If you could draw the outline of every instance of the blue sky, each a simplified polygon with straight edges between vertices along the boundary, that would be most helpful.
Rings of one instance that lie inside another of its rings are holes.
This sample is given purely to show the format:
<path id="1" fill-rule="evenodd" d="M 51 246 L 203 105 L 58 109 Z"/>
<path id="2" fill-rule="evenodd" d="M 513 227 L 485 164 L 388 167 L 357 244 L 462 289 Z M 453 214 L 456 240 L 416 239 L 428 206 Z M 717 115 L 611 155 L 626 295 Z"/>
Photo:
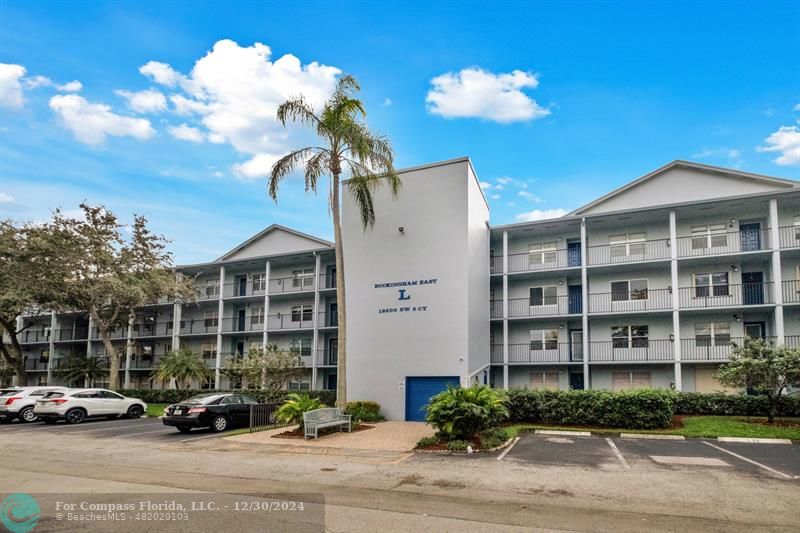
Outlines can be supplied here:
<path id="1" fill-rule="evenodd" d="M 71 212 L 81 200 L 105 204 L 127 220 L 133 212 L 146 214 L 156 230 L 169 236 L 177 263 L 209 261 L 274 221 L 329 239 L 332 235 L 324 197 L 306 197 L 299 178 L 284 183 L 278 205 L 266 198 L 263 171 L 284 150 L 310 141 L 306 132 L 278 127 L 273 108 L 286 94 L 307 93 L 312 101 L 320 100 L 341 71 L 358 77 L 371 126 L 391 137 L 399 167 L 470 155 L 488 196 L 495 225 L 573 209 L 673 159 L 685 159 L 800 180 L 800 5 L 796 2 L 517 2 L 485 4 L 462 2 L 306 2 L 302 3 L 208 2 L 0 2 L 0 10 L 0 146 L 0 218 L 41 221 L 56 206 Z"/>

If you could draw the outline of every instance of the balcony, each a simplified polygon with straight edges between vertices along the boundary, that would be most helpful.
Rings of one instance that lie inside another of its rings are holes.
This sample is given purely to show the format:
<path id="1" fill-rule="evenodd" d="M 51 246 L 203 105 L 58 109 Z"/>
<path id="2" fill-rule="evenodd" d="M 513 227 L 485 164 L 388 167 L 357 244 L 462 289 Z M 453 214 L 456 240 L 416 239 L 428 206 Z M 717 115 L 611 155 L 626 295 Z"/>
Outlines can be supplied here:
<path id="1" fill-rule="evenodd" d="M 668 362 L 674 360 L 673 341 L 668 339 L 658 340 L 653 340 L 645 338 L 634 338 L 630 343 L 627 338 L 614 341 L 590 341 L 590 362 Z"/>
<path id="2" fill-rule="evenodd" d="M 279 330 L 309 329 L 313 328 L 313 320 L 311 312 L 302 312 L 294 313 L 290 312 L 284 314 L 268 315 L 268 330 Z"/>
<path id="3" fill-rule="evenodd" d="M 318 313 L 318 328 L 334 328 L 338 327 L 338 313 L 336 312 L 323 311 Z"/>
<path id="4" fill-rule="evenodd" d="M 239 282 L 235 283 L 225 284 L 223 288 L 223 297 L 227 298 L 251 296 L 262 296 L 266 293 L 264 279 L 259 280 L 245 279 L 244 278 Z"/>
<path id="5" fill-rule="evenodd" d="M 87 341 L 89 332 L 88 326 L 87 326 L 56 330 L 55 342 L 74 341 Z"/>
<path id="6" fill-rule="evenodd" d="M 783 303 L 800 303 L 800 281 L 794 280 L 788 280 L 782 282 L 782 287 Z"/>
<path id="7" fill-rule="evenodd" d="M 107 333 L 110 339 L 123 339 L 127 338 L 127 328 L 121 327 Z M 99 329 L 95 327 L 91 330 L 92 340 L 99 340 L 100 336 Z"/>
<path id="8" fill-rule="evenodd" d="M 694 309 L 717 308 L 773 304 L 773 282 L 758 282 L 733 285 L 725 285 L 686 287 L 679 289 L 680 305 L 681 309 Z"/>
<path id="9" fill-rule="evenodd" d="M 272 295 L 287 293 L 293 293 L 305 291 L 314 291 L 314 277 L 311 275 L 272 279 L 269 280 L 269 294 Z"/>
<path id="10" fill-rule="evenodd" d="M 539 300 L 535 300 L 533 306 L 530 298 L 517 298 L 508 300 L 508 318 L 541 317 L 582 314 L 582 299 L 581 295 L 560 295 L 550 297 L 545 296 Z M 503 304 L 502 300 L 492 300 L 490 303 L 490 318 L 503 318 Z"/>
<path id="11" fill-rule="evenodd" d="M 503 364 L 503 345 L 492 344 L 490 347 L 490 363 L 495 364 Z"/>
<path id="12" fill-rule="evenodd" d="M 733 337 L 718 335 L 715 337 L 705 336 L 701 336 L 689 339 L 681 339 L 681 357 L 682 361 L 724 361 L 729 359 L 735 346 L 740 346 L 744 344 L 745 337 Z M 775 337 L 766 337 L 767 342 L 775 343 Z M 790 337 L 786 337 L 786 345 L 791 346 L 790 342 Z"/>
<path id="13" fill-rule="evenodd" d="M 159 367 L 161 359 L 166 354 L 164 354 L 146 358 L 139 356 L 131 357 L 129 369 L 132 370 L 153 370 Z M 125 367 L 125 360 L 121 361 L 121 366 Z"/>
<path id="14" fill-rule="evenodd" d="M 48 362 L 46 359 L 32 358 L 26 358 L 24 365 L 26 371 L 48 371 Z"/>
<path id="15" fill-rule="evenodd" d="M 672 308 L 672 289 L 641 289 L 643 290 L 622 291 L 603 293 L 595 293 L 589 294 L 589 313 L 617 313 L 662 310 L 668 310 Z"/>
<path id="16" fill-rule="evenodd" d="M 329 289 L 337 289 L 337 284 L 336 277 L 335 273 L 327 273 L 319 275 L 319 284 L 318 286 L 320 290 Z"/>
<path id="17" fill-rule="evenodd" d="M 316 365 L 319 367 L 334 367 L 338 365 L 338 350 L 324 349 L 317 351 Z"/>
<path id="18" fill-rule="evenodd" d="M 742 231 L 730 232 L 710 233 L 699 235 L 677 237 L 678 257 L 682 258 L 732 254 L 765 250 L 770 249 L 770 229 L 747 229 Z"/>
<path id="19" fill-rule="evenodd" d="M 580 248 L 569 250 L 565 248 L 556 248 L 551 250 L 539 250 L 526 253 L 508 254 L 508 273 L 527 272 L 568 268 L 581 267 L 581 259 Z M 495 256 L 491 258 L 492 273 L 502 273 L 502 256 Z"/>
<path id="20" fill-rule="evenodd" d="M 563 343 L 552 341 L 532 341 L 532 342 L 521 344 L 509 344 L 508 347 L 509 364 L 546 363 L 558 363 L 583 362 L 582 352 L 583 354 L 582 345 L 573 345 L 570 343 Z M 502 346 L 500 346 L 499 354 L 499 361 L 502 362 Z"/>
<path id="21" fill-rule="evenodd" d="M 196 300 L 200 301 L 211 300 L 215 300 L 219 299 L 220 290 L 218 285 L 211 285 L 209 286 L 196 287 Z"/>
<path id="22" fill-rule="evenodd" d="M 18 333 L 17 337 L 19 344 L 34 344 L 39 343 L 44 344 L 49 343 L 50 337 L 50 330 L 43 331 L 41 330 L 36 331 L 32 330 L 25 330 Z"/>
<path id="23" fill-rule="evenodd" d="M 641 262 L 659 260 L 668 260 L 671 256 L 669 239 L 657 239 L 598 245 L 592 245 L 587 248 L 588 264 L 593 266 Z"/>
<path id="24" fill-rule="evenodd" d="M 248 332 L 263 332 L 264 328 L 264 321 L 263 316 L 240 316 L 242 317 L 226 318 L 222 319 L 222 333 Z"/>
<path id="25" fill-rule="evenodd" d="M 216 334 L 218 330 L 218 319 L 212 318 L 206 319 L 202 319 L 191 320 L 182 320 L 180 323 L 180 328 L 179 332 L 181 335 L 190 334 Z"/>
<path id="26" fill-rule="evenodd" d="M 173 331 L 173 321 L 166 321 L 164 322 L 147 322 L 139 324 L 134 324 L 132 330 L 132 336 L 136 338 L 153 337 L 167 337 L 172 335 Z"/>
<path id="27" fill-rule="evenodd" d="M 787 335 L 784 342 L 786 347 L 795 348 L 800 348 L 800 335 Z"/>
<path id="28" fill-rule="evenodd" d="M 796 248 L 800 247 L 800 226 L 785 226 L 779 228 L 779 234 L 780 248 L 785 249 Z"/>

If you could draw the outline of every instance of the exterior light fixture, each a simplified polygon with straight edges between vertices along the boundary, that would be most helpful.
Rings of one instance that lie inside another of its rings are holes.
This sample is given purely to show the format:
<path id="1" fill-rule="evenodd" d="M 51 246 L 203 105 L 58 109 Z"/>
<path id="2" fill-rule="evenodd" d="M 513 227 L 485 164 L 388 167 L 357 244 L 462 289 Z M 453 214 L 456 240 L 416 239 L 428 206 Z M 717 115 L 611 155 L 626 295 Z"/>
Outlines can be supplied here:
<path id="1" fill-rule="evenodd" d="M 739 269 L 737 265 L 731 265 L 731 270 L 734 272 L 738 272 Z"/>
<path id="2" fill-rule="evenodd" d="M 736 322 L 741 322 L 741 316 L 737 314 L 732 316 L 734 318 Z"/>
<path id="3" fill-rule="evenodd" d="M 402 226 L 398 227 L 398 229 L 399 233 L 404 234 L 405 230 L 404 226 Z"/>
<path id="4" fill-rule="evenodd" d="M 669 337 L 670 342 L 674 342 L 675 339 L 674 334 L 670 334 Z"/>

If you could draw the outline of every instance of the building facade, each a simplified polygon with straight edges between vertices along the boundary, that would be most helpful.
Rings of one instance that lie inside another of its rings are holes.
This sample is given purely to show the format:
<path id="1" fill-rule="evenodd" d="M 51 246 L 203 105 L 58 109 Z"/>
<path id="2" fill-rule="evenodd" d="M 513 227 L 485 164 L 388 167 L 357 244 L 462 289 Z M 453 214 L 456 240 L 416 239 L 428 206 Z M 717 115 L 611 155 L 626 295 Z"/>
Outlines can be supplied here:
<path id="1" fill-rule="evenodd" d="M 490 383 L 497 387 L 623 389 L 658 387 L 690 391 L 721 390 L 712 377 L 718 365 L 729 358 L 733 344 L 747 336 L 800 346 L 800 193 L 798 182 L 680 161 L 673 162 L 560 218 L 490 227 L 489 210 L 470 160 L 463 158 L 400 171 L 403 186 L 397 199 L 381 188 L 375 192 L 376 226 L 364 230 L 357 210 L 346 193 L 343 208 L 343 236 L 346 294 L 349 397 L 381 401 L 388 418 L 417 420 L 427 397 L 449 384 Z M 274 224 L 213 262 L 178 267 L 197 281 L 198 301 L 182 305 L 161 301 L 140 309 L 134 322 L 114 333 L 121 347 L 129 346 L 122 363 L 124 384 L 132 388 L 160 387 L 150 374 L 167 351 L 186 345 L 199 353 L 216 375 L 205 387 L 233 387 L 222 371 L 231 358 L 245 354 L 251 345 L 268 343 L 298 350 L 308 370 L 305 378 L 289 385 L 296 390 L 336 388 L 338 336 L 334 254 L 332 243 Z M 32 383 L 58 383 L 58 365 L 72 354 L 104 358 L 102 345 L 90 320 L 82 312 L 21 317 L 26 364 Z"/>

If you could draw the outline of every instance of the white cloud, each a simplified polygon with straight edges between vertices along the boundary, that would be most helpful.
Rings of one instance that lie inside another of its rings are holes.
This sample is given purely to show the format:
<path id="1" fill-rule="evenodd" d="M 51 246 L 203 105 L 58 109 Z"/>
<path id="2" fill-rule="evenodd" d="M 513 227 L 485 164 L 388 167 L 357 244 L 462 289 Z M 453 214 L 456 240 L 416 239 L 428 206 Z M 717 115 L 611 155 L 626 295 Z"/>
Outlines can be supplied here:
<path id="1" fill-rule="evenodd" d="M 568 213 L 566 209 L 553 209 L 541 210 L 537 209 L 529 212 L 519 214 L 515 217 L 517 221 L 533 221 L 556 218 L 562 217 Z"/>
<path id="2" fill-rule="evenodd" d="M 494 194 L 490 195 L 490 198 L 494 200 L 497 200 L 501 198 L 501 195 L 497 194 Z"/>
<path id="3" fill-rule="evenodd" d="M 272 165 L 282 156 L 264 153 L 259 153 L 249 160 L 242 163 L 234 164 L 233 171 L 235 175 L 245 180 L 253 180 L 265 178 L 270 172 Z"/>
<path id="4" fill-rule="evenodd" d="M 130 136 L 140 140 L 146 140 L 153 136 L 154 131 L 149 121 L 145 119 L 125 116 L 114 113 L 109 105 L 88 102 L 81 96 L 71 94 L 69 95 L 57 95 L 51 98 L 49 104 L 50 108 L 58 114 L 64 126 L 71 131 L 78 141 L 92 145 L 98 145 L 103 143 L 107 136 Z"/>
<path id="5" fill-rule="evenodd" d="M 782 126 L 777 130 L 764 140 L 764 146 L 757 147 L 756 150 L 760 152 L 775 152 L 781 154 L 773 161 L 777 164 L 783 166 L 800 165 L 800 129 L 796 126 Z"/>
<path id="6" fill-rule="evenodd" d="M 732 149 L 730 150 L 729 150 L 727 156 L 731 159 L 737 159 L 741 158 L 741 151 L 737 149 Z"/>
<path id="7" fill-rule="evenodd" d="M 0 63 L 0 107 L 16 109 L 24 107 L 24 99 L 22 89 L 21 79 L 26 74 L 26 69 L 21 65 Z"/>
<path id="8" fill-rule="evenodd" d="M 794 111 L 800 111 L 800 104 L 798 104 L 794 107 Z"/>
<path id="9" fill-rule="evenodd" d="M 118 90 L 114 93 L 126 100 L 128 107 L 138 113 L 153 113 L 165 110 L 167 106 L 166 97 L 159 91 L 153 89 L 141 90 L 143 91 L 134 92 L 123 90 Z"/>
<path id="10" fill-rule="evenodd" d="M 539 203 L 542 202 L 542 199 L 536 195 L 527 191 L 523 190 L 522 190 L 518 192 L 518 196 L 522 197 L 530 201 L 535 203 Z"/>
<path id="11" fill-rule="evenodd" d="M 493 186 L 491 183 L 487 182 L 479 182 L 481 189 L 486 190 L 490 190 Z"/>
<path id="12" fill-rule="evenodd" d="M 529 121 L 549 115 L 550 111 L 542 107 L 533 99 L 524 93 L 522 89 L 535 89 L 538 85 L 538 80 L 535 74 L 518 70 L 508 73 L 495 74 L 479 68 L 467 68 L 455 73 L 449 72 L 436 77 L 431 80 L 432 87 L 425 98 L 429 112 L 448 118 L 480 118 L 502 123 L 509 123 L 519 121 Z"/>
<path id="13" fill-rule="evenodd" d="M 496 181 L 501 184 L 508 184 L 512 182 L 513 181 L 512 178 L 506 177 L 498 177 Z"/>
<path id="14" fill-rule="evenodd" d="M 7 193 L 1 192 L 0 193 L 0 203 L 11 203 L 15 202 L 15 198 L 11 195 Z"/>
<path id="15" fill-rule="evenodd" d="M 386 107 L 387 106 L 391 106 L 393 102 L 392 101 L 389 97 L 385 98 L 382 105 Z"/>
<path id="16" fill-rule="evenodd" d="M 252 156 L 248 161 L 235 165 L 234 174 L 245 178 L 264 177 L 272 162 L 291 147 L 294 130 L 285 128 L 276 121 L 277 107 L 289 98 L 301 95 L 313 106 L 319 107 L 334 89 L 339 69 L 314 62 L 304 64 L 295 56 L 288 54 L 272 61 L 270 47 L 257 42 L 251 46 L 241 46 L 230 40 L 219 40 L 210 51 L 197 61 L 188 76 L 181 74 L 165 63 L 151 61 L 140 68 L 140 72 L 165 86 L 179 88 L 178 92 L 169 96 L 175 112 L 198 121 L 190 125 L 201 128 L 207 139 L 213 143 L 229 142 L 238 152 Z"/>
<path id="17" fill-rule="evenodd" d="M 177 139 L 198 143 L 202 143 L 205 139 L 203 133 L 197 128 L 192 127 L 184 123 L 178 126 L 170 126 L 168 130 L 170 134 Z"/>
<path id="18" fill-rule="evenodd" d="M 63 84 L 55 86 L 58 91 L 65 92 L 79 92 L 83 87 L 82 82 L 75 80 Z"/>
<path id="19" fill-rule="evenodd" d="M 49 87 L 53 85 L 53 83 L 48 77 L 40 75 L 29 77 L 24 78 L 24 84 L 26 88 L 30 89 L 34 89 L 42 87 Z"/>

